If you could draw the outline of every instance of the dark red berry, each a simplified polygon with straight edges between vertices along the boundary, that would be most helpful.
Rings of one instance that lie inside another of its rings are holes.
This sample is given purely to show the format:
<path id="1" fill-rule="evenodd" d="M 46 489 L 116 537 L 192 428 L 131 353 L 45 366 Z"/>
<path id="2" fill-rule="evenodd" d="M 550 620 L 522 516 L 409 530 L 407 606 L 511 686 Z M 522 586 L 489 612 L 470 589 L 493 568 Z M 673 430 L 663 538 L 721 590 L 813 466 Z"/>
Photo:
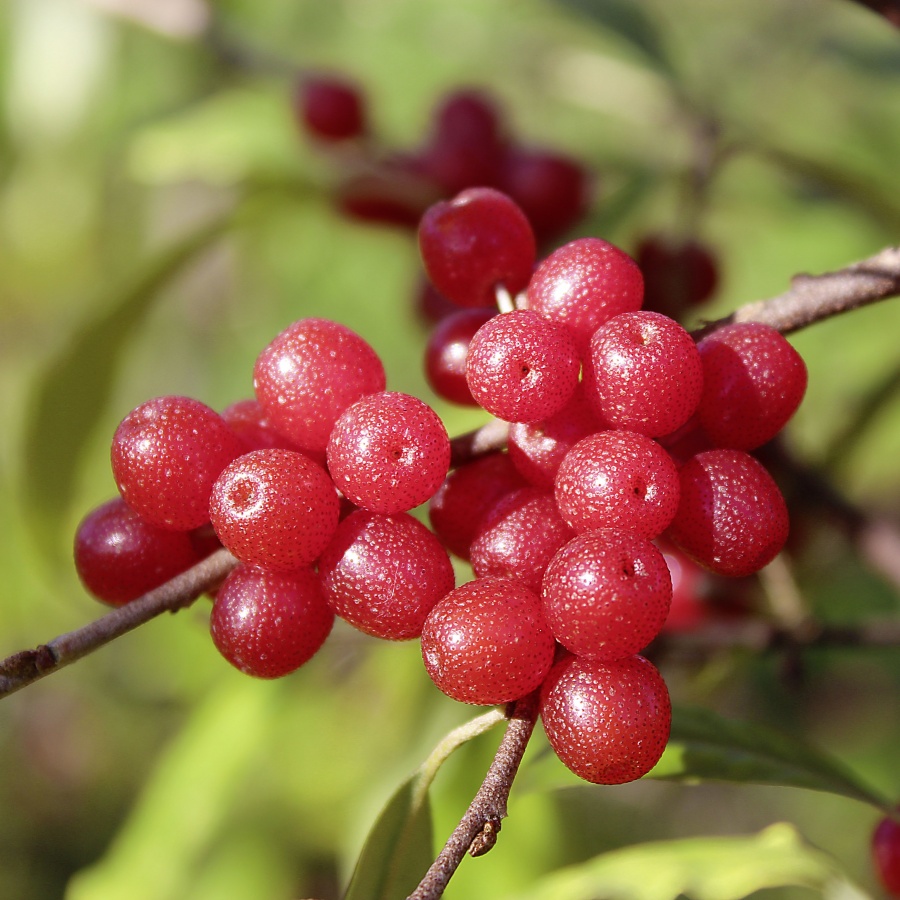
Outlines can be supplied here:
<path id="1" fill-rule="evenodd" d="M 472 338 L 482 325 L 496 314 L 493 310 L 484 309 L 458 310 L 445 318 L 435 328 L 426 344 L 424 367 L 426 378 L 436 394 L 446 400 L 462 405 L 474 406 L 478 403 L 473 398 L 466 380 L 466 358 Z"/>
<path id="2" fill-rule="evenodd" d="M 884 817 L 879 822 L 872 836 L 872 852 L 874 865 L 880 880 L 886 891 L 895 897 L 900 897 L 900 821 L 894 818 Z"/>
<path id="3" fill-rule="evenodd" d="M 294 102 L 297 115 L 305 129 L 316 138 L 329 142 L 353 139 L 363 136 L 367 130 L 365 104 L 360 88 L 355 84 L 343 78 L 321 75 L 307 75 L 300 80 L 296 88 Z"/>
<path id="4" fill-rule="evenodd" d="M 680 241 L 660 235 L 650 235 L 640 242 L 635 253 L 635 259 L 644 276 L 644 308 L 678 318 L 689 308 L 703 304 L 711 298 L 717 289 L 719 280 L 718 263 L 711 249 L 695 240 Z"/>

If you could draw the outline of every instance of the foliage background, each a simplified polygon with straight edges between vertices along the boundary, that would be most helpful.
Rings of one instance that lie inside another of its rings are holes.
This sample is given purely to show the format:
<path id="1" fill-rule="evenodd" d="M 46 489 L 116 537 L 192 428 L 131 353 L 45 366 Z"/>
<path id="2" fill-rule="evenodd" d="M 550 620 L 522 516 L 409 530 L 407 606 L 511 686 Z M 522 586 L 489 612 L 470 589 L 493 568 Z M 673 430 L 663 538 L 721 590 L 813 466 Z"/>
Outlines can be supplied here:
<path id="1" fill-rule="evenodd" d="M 352 224 L 336 215 L 327 197 L 335 166 L 301 139 L 291 121 L 289 78 L 228 64 L 190 20 L 202 1 L 11 0 L 0 7 L 0 447 L 0 655 L 35 645 L 100 613 L 79 587 L 68 556 L 72 533 L 83 512 L 113 495 L 107 442 L 121 416 L 150 395 L 187 393 L 219 408 L 250 393 L 254 356 L 277 331 L 299 316 L 326 315 L 354 327 L 384 355 L 390 386 L 433 401 L 454 434 L 480 421 L 433 400 L 419 372 L 424 331 L 410 310 L 419 267 L 413 241 L 404 233 Z M 577 234 L 597 234 L 631 249 L 646 231 L 694 228 L 721 256 L 725 282 L 710 316 L 785 289 L 791 274 L 836 269 L 896 241 L 900 219 L 900 36 L 874 14 L 840 0 L 645 0 L 622 4 L 593 0 L 295 0 L 226 0 L 208 10 L 228 39 L 267 59 L 346 72 L 363 81 L 385 143 L 410 148 L 423 138 L 430 109 L 442 92 L 460 84 L 485 86 L 502 102 L 518 134 L 577 154 L 598 176 L 598 200 Z M 278 683 L 254 683 L 222 663 L 209 642 L 204 600 L 192 610 L 157 622 L 0 705 L 0 898 L 161 899 L 337 897 L 378 809 L 445 731 L 472 713 L 438 694 L 422 671 L 416 645 L 379 646 L 339 626 L 325 651 L 301 672 Z M 746 833 L 788 819 L 866 891 L 878 895 L 867 857 L 874 810 L 839 796 L 780 788 L 645 782 L 609 790 L 582 785 L 561 770 L 538 733 L 513 793 L 511 815 L 495 852 L 460 868 L 447 897 L 513 897 L 555 869 L 640 840 Z M 786 677 L 782 659 L 729 655 L 665 672 L 677 700 L 783 728 L 830 750 L 883 793 L 900 797 L 900 664 L 895 650 L 810 653 L 800 680 Z M 795 336 L 810 368 L 810 393 L 788 435 L 792 447 L 815 464 L 869 393 L 897 368 L 900 309 L 894 302 L 854 313 Z M 824 528 L 796 548 L 796 576 L 809 605 L 827 621 L 898 612 L 897 597 L 859 563 L 836 532 Z M 890 399 L 832 468 L 837 485 L 871 510 L 900 513 L 900 414 Z M 478 785 L 497 740 L 492 734 L 465 746 L 439 774 L 433 792 L 436 837 L 443 841 Z M 729 151 L 700 201 L 684 187 L 712 132 Z M 171 249 L 193 252 L 177 271 Z M 218 234 L 187 245 L 209 223 Z"/>

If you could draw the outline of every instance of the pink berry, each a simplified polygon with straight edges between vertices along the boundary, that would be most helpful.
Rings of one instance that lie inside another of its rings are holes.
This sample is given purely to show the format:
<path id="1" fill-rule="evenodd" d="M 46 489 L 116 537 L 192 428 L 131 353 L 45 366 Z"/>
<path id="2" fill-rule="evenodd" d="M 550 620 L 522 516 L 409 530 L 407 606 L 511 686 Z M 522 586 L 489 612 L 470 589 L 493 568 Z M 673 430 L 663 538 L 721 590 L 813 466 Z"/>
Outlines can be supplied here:
<path id="1" fill-rule="evenodd" d="M 326 471 L 303 454 L 285 450 L 271 449 L 254 451 L 237 459 L 223 471 L 214 486 L 210 503 L 210 517 L 220 540 L 236 557 L 246 563 L 288 572 L 310 565 L 326 547 L 338 524 L 339 506 L 337 493 Z"/>
<path id="2" fill-rule="evenodd" d="M 893 818 L 884 817 L 879 822 L 872 836 L 872 853 L 874 865 L 882 885 L 888 893 L 895 897 L 900 897 L 900 821 Z"/>
<path id="3" fill-rule="evenodd" d="M 715 446 L 751 451 L 773 438 L 791 418 L 802 400 L 807 386 L 807 369 L 801 356 L 777 330 L 759 323 L 738 323 L 720 328 L 701 340 L 698 347 L 703 367 L 703 392 L 698 411 L 699 422 Z"/>
<path id="4" fill-rule="evenodd" d="M 227 577 L 217 592 L 210 618 L 210 632 L 216 647 L 229 663 L 247 674 L 261 678 L 278 678 L 294 671 L 310 659 L 320 648 L 331 631 L 334 615 L 323 596 L 317 574 L 309 568 L 286 572 L 276 572 L 252 566 L 239 565 Z"/>
<path id="5" fill-rule="evenodd" d="M 734 577 L 750 575 L 767 565 L 781 550 L 788 536 L 789 525 L 788 512 L 783 496 L 769 473 L 758 461 L 746 453 L 738 450 L 717 449 L 699 453 L 684 464 L 680 471 L 681 494 L 678 510 L 667 532 L 673 543 L 698 563 L 719 574 Z"/>
<path id="6" fill-rule="evenodd" d="M 149 523 L 159 527 L 188 531 L 209 522 L 209 499 L 212 486 L 222 469 L 245 450 L 243 444 L 217 413 L 197 400 L 178 396 L 164 396 L 143 403 L 126 416 L 118 426 L 112 441 L 111 458 L 113 472 L 119 491 L 127 504 Z"/>
<path id="7" fill-rule="evenodd" d="M 660 551 L 647 540 L 622 530 L 601 529 L 580 535 L 565 545 L 551 560 L 544 577 L 542 592 L 544 616 L 555 638 L 569 650 L 580 657 L 610 661 L 633 655 L 648 645 L 660 633 L 670 606 L 672 587 L 668 568 Z"/>
<path id="8" fill-rule="evenodd" d="M 609 663 L 566 656 L 554 665 L 541 691 L 540 714 L 549 742 L 563 763 L 578 776 L 592 783 L 603 784 L 620 784 L 636 780 L 649 772 L 659 760 L 668 740 L 671 722 L 671 704 L 665 683 L 656 668 L 647 660 L 639 656 Z"/>
<path id="9" fill-rule="evenodd" d="M 640 310 L 643 297 L 643 279 L 637 264 L 619 248 L 598 238 L 588 237 L 574 240 L 555 250 L 539 264 L 528 286 L 528 307 L 545 317 L 565 325 L 571 331 L 580 356 L 586 355 L 593 333 L 608 320 L 621 313 Z"/>
<path id="10" fill-rule="evenodd" d="M 455 580 L 453 568 L 446 551 L 435 536 L 421 523 L 406 513 L 383 516 L 360 510 L 350 515 L 341 523 L 319 561 L 319 571 L 326 599 L 336 614 L 365 633 L 387 640 L 404 640 L 419 637 L 425 618 L 436 602 L 454 588 Z"/>
<path id="11" fill-rule="evenodd" d="M 342 78 L 323 75 L 310 75 L 301 79 L 297 86 L 294 101 L 297 115 L 305 129 L 315 137 L 328 142 L 340 141 L 362 137 L 367 130 L 364 98 L 358 86 Z"/>
<path id="12" fill-rule="evenodd" d="M 638 311 L 619 314 L 599 328 L 593 335 L 585 368 L 586 389 L 598 414 L 613 427 L 631 430 L 653 437 L 667 435 L 684 425 L 695 411 L 700 400 L 703 384 L 702 366 L 699 354 L 691 336 L 675 321 L 658 313 Z"/>
<path id="13" fill-rule="evenodd" d="M 442 483 L 448 471 L 450 459 L 450 443 L 445 427 L 435 412 L 419 398 L 396 392 L 382 392 L 364 398 L 347 409 L 337 422 L 330 438 L 327 453 L 329 471 L 341 492 L 360 508 L 388 515 L 409 510 L 430 499 Z"/>
<path id="14" fill-rule="evenodd" d="M 521 582 L 514 579 L 493 577 L 472 581 L 453 590 L 435 605 L 425 622 L 421 642 L 424 663 L 430 677 L 441 691 L 460 702 L 482 705 L 494 705 L 519 699 L 537 688 L 544 679 L 553 661 L 554 642 L 540 611 L 540 598 Z"/>
<path id="15" fill-rule="evenodd" d="M 278 335 L 262 352 L 256 362 L 254 372 L 254 390 L 271 423 L 282 435 L 304 451 L 324 452 L 334 423 L 346 408 L 364 396 L 384 390 L 385 384 L 384 368 L 377 354 L 362 338 L 341 324 L 324 319 L 308 318 L 296 322 Z"/>
<path id="16" fill-rule="evenodd" d="M 511 294 L 516 294 L 525 288 L 530 278 L 536 252 L 534 236 L 527 219 L 519 207 L 506 195 L 487 186 L 466 189 L 451 200 L 437 203 L 427 210 L 419 225 L 419 247 L 428 276 L 436 288 L 447 297 L 461 306 L 494 306 L 496 287 L 502 286 Z"/>
<path id="17" fill-rule="evenodd" d="M 547 418 L 562 409 L 571 398 L 578 383 L 580 364 L 573 342 L 565 329 L 528 310 L 516 310 L 492 318 L 481 327 L 472 339 L 466 361 L 466 379 L 473 397 L 482 407 L 499 418 L 512 422 L 536 422 Z"/>
<path id="18" fill-rule="evenodd" d="M 469 389 L 466 379 L 466 359 L 469 346 L 474 335 L 482 325 L 495 315 L 494 309 L 459 310 L 443 319 L 435 328 L 430 337 L 425 350 L 425 377 L 437 396 L 454 403 L 471 406 L 477 405 Z"/>
<path id="19" fill-rule="evenodd" d="M 584 438 L 571 449 L 562 461 L 556 476 L 555 493 L 560 512 L 569 525 L 578 532 L 601 528 L 622 528 L 648 539 L 658 536 L 669 524 L 677 511 L 680 490 L 678 472 L 669 454 L 653 440 L 637 433 L 626 431 L 603 431 Z"/>

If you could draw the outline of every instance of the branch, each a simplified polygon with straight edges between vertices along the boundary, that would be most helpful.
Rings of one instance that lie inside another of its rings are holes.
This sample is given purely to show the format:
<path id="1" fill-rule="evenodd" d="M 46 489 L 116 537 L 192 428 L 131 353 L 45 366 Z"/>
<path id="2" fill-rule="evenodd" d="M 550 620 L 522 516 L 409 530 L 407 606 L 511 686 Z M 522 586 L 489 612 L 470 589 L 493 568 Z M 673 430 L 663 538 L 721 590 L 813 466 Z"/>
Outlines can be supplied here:
<path id="1" fill-rule="evenodd" d="M 409 896 L 408 900 L 436 900 L 441 897 L 450 879 L 468 851 L 474 857 L 488 852 L 495 844 L 502 820 L 507 814 L 507 800 L 520 763 L 534 728 L 538 712 L 538 701 L 536 692 L 515 703 L 509 716 L 509 724 L 485 779 L 467 811 L 415 891 Z"/>
<path id="2" fill-rule="evenodd" d="M 19 652 L 0 662 L 0 698 L 15 692 L 41 678 L 85 656 L 164 612 L 175 612 L 189 605 L 206 591 L 220 582 L 236 564 L 236 559 L 226 550 L 219 550 L 196 565 L 157 588 L 76 630 L 62 635 L 34 649 Z"/>

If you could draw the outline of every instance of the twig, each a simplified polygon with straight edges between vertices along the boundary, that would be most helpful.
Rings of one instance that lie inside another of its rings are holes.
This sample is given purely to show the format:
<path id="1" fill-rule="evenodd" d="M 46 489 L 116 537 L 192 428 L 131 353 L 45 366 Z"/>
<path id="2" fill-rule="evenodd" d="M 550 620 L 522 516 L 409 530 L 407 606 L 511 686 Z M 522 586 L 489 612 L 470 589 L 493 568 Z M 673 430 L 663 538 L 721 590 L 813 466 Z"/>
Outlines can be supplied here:
<path id="1" fill-rule="evenodd" d="M 60 636 L 34 649 L 19 652 L 0 662 L 0 697 L 6 696 L 63 667 L 85 656 L 164 612 L 175 612 L 189 605 L 205 591 L 219 583 L 236 564 L 237 560 L 226 550 L 219 550 L 196 565 L 157 588 L 78 629 Z"/>
<path id="2" fill-rule="evenodd" d="M 507 814 L 507 802 L 510 790 L 535 725 L 538 709 L 537 693 L 516 702 L 510 714 L 507 729 L 484 781 L 460 822 L 415 891 L 409 896 L 408 900 L 436 900 L 441 897 L 450 879 L 468 852 L 475 856 L 488 852 L 494 844 L 503 819 Z"/>

